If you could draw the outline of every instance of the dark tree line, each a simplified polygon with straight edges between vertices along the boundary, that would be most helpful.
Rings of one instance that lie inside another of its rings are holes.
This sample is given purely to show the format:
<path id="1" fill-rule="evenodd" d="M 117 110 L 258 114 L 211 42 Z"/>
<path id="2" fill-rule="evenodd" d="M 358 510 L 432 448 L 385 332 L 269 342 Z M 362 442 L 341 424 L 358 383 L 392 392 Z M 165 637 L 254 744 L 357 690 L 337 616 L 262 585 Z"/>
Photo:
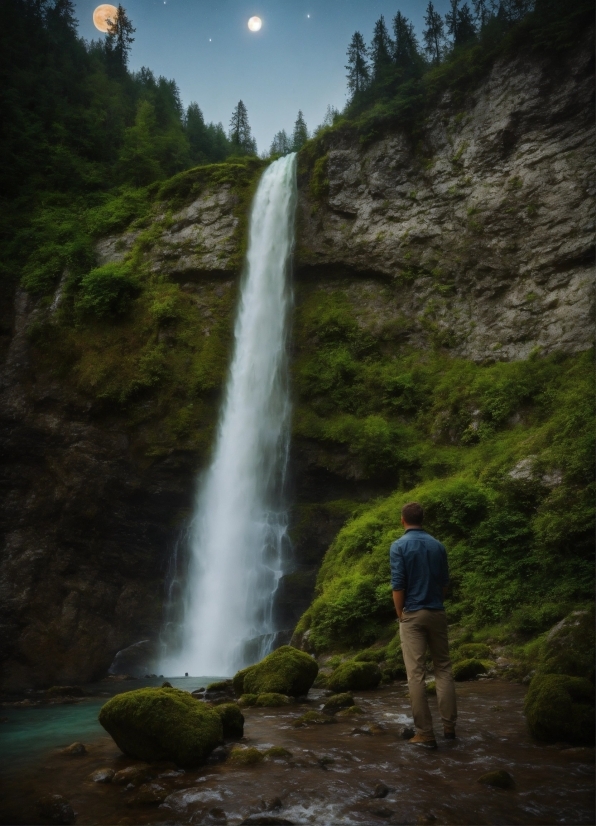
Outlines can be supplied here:
<path id="1" fill-rule="evenodd" d="M 473 43 L 488 27 L 498 25 L 503 30 L 520 20 L 535 8 L 549 12 L 564 5 L 563 0 L 469 0 L 450 0 L 450 6 L 444 18 L 436 9 L 430 0 L 425 11 L 421 45 L 409 20 L 399 11 L 395 14 L 390 31 L 382 15 L 375 24 L 371 43 L 367 45 L 361 33 L 355 32 L 348 47 L 347 80 L 352 102 L 370 99 L 370 92 L 392 92 L 406 80 L 418 77 L 432 65 L 437 65 L 460 49 Z"/>
<path id="2" fill-rule="evenodd" d="M 233 130 L 228 135 L 221 124 L 206 123 L 197 103 L 183 109 L 177 84 L 144 68 L 137 72 L 129 71 L 129 57 L 135 30 L 122 4 L 106 35 L 96 41 L 86 42 L 77 35 L 73 0 L 2 0 L 3 24 L 0 30 L 0 102 L 2 114 L 0 129 L 0 197 L 13 197 L 44 190 L 88 192 L 123 185 L 143 186 L 196 164 L 221 161 L 232 155 L 256 152 L 244 108 L 245 125 L 241 134 Z"/>

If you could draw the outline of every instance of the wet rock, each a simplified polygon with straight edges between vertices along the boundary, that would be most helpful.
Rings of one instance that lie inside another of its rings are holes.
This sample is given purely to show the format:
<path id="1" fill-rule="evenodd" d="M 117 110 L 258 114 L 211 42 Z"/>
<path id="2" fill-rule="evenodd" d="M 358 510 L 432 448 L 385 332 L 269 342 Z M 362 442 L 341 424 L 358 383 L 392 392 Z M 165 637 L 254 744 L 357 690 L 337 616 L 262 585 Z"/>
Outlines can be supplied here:
<path id="1" fill-rule="evenodd" d="M 157 647 L 155 643 L 150 640 L 146 639 L 137 642 L 117 652 L 108 671 L 110 675 L 131 675 L 137 677 L 152 676 L 147 673 L 151 671 L 151 666 L 157 655 Z"/>
<path id="2" fill-rule="evenodd" d="M 378 724 L 372 723 L 372 724 L 360 727 L 354 729 L 349 733 L 352 735 L 364 735 L 373 736 L 382 734 L 386 733 L 385 728 Z"/>
<path id="3" fill-rule="evenodd" d="M 436 682 L 433 680 L 429 680 L 425 685 L 425 690 L 428 695 L 435 696 L 436 694 Z"/>
<path id="4" fill-rule="evenodd" d="M 258 707 L 277 707 L 289 705 L 291 702 L 290 698 L 286 695 L 273 692 L 263 693 L 258 695 L 254 705 Z"/>
<path id="5" fill-rule="evenodd" d="M 203 697 L 206 701 L 215 703 L 224 702 L 235 701 L 236 697 L 233 685 L 232 680 L 223 680 L 209 684 L 206 688 L 203 694 Z"/>
<path id="6" fill-rule="evenodd" d="M 169 791 L 163 786 L 154 782 L 145 784 L 139 787 L 137 794 L 129 801 L 129 805 L 159 805 L 168 797 Z"/>
<path id="7" fill-rule="evenodd" d="M 226 812 L 222 809 L 218 807 L 213 807 L 208 811 L 206 820 L 204 822 L 212 824 L 226 824 L 228 820 Z"/>
<path id="8" fill-rule="evenodd" d="M 245 719 L 237 703 L 226 703 L 214 706 L 214 711 L 220 718 L 223 729 L 223 737 L 227 739 L 238 739 L 242 737 L 244 732 L 244 723 Z"/>
<path id="9" fill-rule="evenodd" d="M 238 700 L 238 704 L 241 708 L 244 707 L 250 707 L 255 706 L 259 695 L 253 694 L 248 694 L 248 693 L 240 696 Z"/>
<path id="10" fill-rule="evenodd" d="M 484 674 L 487 670 L 483 663 L 476 659 L 470 658 L 453 664 L 453 678 L 457 681 L 467 681 L 476 679 L 480 674 Z"/>
<path id="11" fill-rule="evenodd" d="M 376 785 L 372 795 L 373 798 L 381 799 L 386 797 L 390 791 L 388 786 L 384 783 L 380 783 Z"/>
<path id="12" fill-rule="evenodd" d="M 102 768 L 104 769 L 99 769 L 93 772 L 89 777 L 90 780 L 96 783 L 111 783 L 115 775 L 115 771 L 110 768 Z"/>
<path id="13" fill-rule="evenodd" d="M 246 766 L 247 765 L 254 765 L 263 761 L 264 759 L 264 753 L 253 747 L 247 748 L 235 748 L 231 750 L 228 760 L 234 764 Z"/>
<path id="14" fill-rule="evenodd" d="M 172 688 L 172 686 L 170 682 L 166 681 L 163 682 L 161 687 L 164 688 Z M 192 692 L 192 693 L 194 697 L 195 692 Z"/>
<path id="15" fill-rule="evenodd" d="M 228 759 L 230 752 L 230 748 L 227 746 L 219 746 L 213 750 L 207 759 L 208 764 L 215 764 L 223 762 Z"/>
<path id="16" fill-rule="evenodd" d="M 233 684 L 237 695 L 242 695 L 246 693 L 258 694 L 269 693 L 277 693 L 295 697 L 307 695 L 318 673 L 318 663 L 308 654 L 290 646 L 286 645 L 275 650 L 260 662 L 237 673 L 233 679 Z"/>
<path id="17" fill-rule="evenodd" d="M 504 770 L 499 770 L 495 771 L 489 772 L 478 778 L 478 783 L 503 789 L 512 789 L 515 785 L 514 778 L 510 773 Z"/>
<path id="18" fill-rule="evenodd" d="M 416 733 L 415 729 L 411 727 L 406 726 L 401 730 L 400 735 L 403 740 L 408 740 L 414 737 Z"/>
<path id="19" fill-rule="evenodd" d="M 283 807 L 282 801 L 280 797 L 275 797 L 270 799 L 262 801 L 262 806 L 265 811 L 275 811 Z"/>
<path id="20" fill-rule="evenodd" d="M 298 728 L 310 725 L 324 725 L 337 722 L 334 717 L 315 711 L 308 711 L 293 722 L 293 727 Z"/>
<path id="21" fill-rule="evenodd" d="M 115 773 L 112 778 L 112 783 L 116 785 L 122 785 L 127 786 L 131 784 L 135 787 L 140 785 L 150 779 L 151 775 L 151 770 L 148 764 L 140 764 L 130 766 Z"/>
<path id="22" fill-rule="evenodd" d="M 328 680 L 329 687 L 339 693 L 343 692 L 356 691 L 377 688 L 381 680 L 381 672 L 378 665 L 373 662 L 365 662 L 349 661 L 340 665 L 331 675 Z"/>
<path id="23" fill-rule="evenodd" d="M 286 761 L 291 760 L 293 756 L 291 752 L 283 747 L 275 746 L 266 750 L 264 754 L 264 759 L 271 761 Z"/>
<path id="24" fill-rule="evenodd" d="M 37 804 L 38 813 L 53 824 L 64 824 L 67 826 L 76 822 L 76 815 L 69 801 L 60 795 L 54 795 L 50 794 L 40 799 Z"/>
<path id="25" fill-rule="evenodd" d="M 364 714 L 363 710 L 359 705 L 354 705 L 347 708 L 341 709 L 335 716 L 339 718 L 350 717 L 355 715 L 359 715 Z"/>
<path id="26" fill-rule="evenodd" d="M 61 754 L 69 756 L 76 756 L 74 757 L 84 756 L 88 754 L 87 750 L 84 744 L 79 742 L 75 742 L 61 751 Z"/>
<path id="27" fill-rule="evenodd" d="M 553 674 L 538 674 L 532 679 L 525 701 L 524 710 L 530 731 L 537 739 L 549 742 L 565 741 L 580 744 L 593 744 L 595 716 L 594 705 L 594 687 L 590 681 L 584 678 Z"/>
<path id="28" fill-rule="evenodd" d="M 293 826 L 294 822 L 279 816 L 255 814 L 247 817 L 241 822 L 241 826 L 250 826 Z"/>
<path id="29" fill-rule="evenodd" d="M 326 712 L 334 713 L 340 709 L 354 706 L 354 700 L 352 694 L 348 692 L 335 694 L 328 698 L 324 704 L 323 709 Z"/>
<path id="30" fill-rule="evenodd" d="M 221 741 L 223 734 L 222 720 L 215 710 L 195 700 L 189 693 L 173 688 L 145 688 L 118 695 L 109 700 L 102 708 L 98 720 L 113 738 L 120 749 L 126 754 L 147 761 L 170 760 L 180 767 L 192 767 L 201 763 Z"/>
<path id="31" fill-rule="evenodd" d="M 395 813 L 395 811 L 383 806 L 379 806 L 369 810 L 374 816 L 383 819 L 388 819 L 392 817 Z"/>

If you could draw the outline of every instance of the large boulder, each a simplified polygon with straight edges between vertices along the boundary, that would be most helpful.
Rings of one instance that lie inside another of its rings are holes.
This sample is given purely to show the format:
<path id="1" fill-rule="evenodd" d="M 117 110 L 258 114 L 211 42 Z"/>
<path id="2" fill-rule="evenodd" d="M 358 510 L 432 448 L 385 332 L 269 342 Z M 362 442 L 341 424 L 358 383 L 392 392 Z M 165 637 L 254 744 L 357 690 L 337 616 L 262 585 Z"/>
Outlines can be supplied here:
<path id="1" fill-rule="evenodd" d="M 220 718 L 222 723 L 223 731 L 223 737 L 227 739 L 238 739 L 243 737 L 244 729 L 244 717 L 238 704 L 236 703 L 225 703 L 215 706 L 213 709 Z"/>
<path id="2" fill-rule="evenodd" d="M 594 681 L 595 667 L 594 653 L 595 647 L 595 617 L 594 606 L 589 609 L 574 611 L 550 630 L 545 639 L 541 653 L 541 664 L 540 671 L 547 673 L 553 673 L 587 678 Z"/>
<path id="3" fill-rule="evenodd" d="M 118 695 L 109 700 L 102 708 L 99 715 L 99 722 L 113 738 L 120 749 L 127 755 L 146 761 L 172 761 L 181 767 L 192 767 L 200 764 L 221 741 L 223 734 L 222 720 L 214 709 L 198 701 L 186 692 L 173 688 L 142 688 Z"/>
<path id="4" fill-rule="evenodd" d="M 361 662 L 352 660 L 341 664 L 331 675 L 327 681 L 329 688 L 338 693 L 345 692 L 372 689 L 376 688 L 380 683 L 382 675 L 378 665 L 373 662 Z"/>
<path id="5" fill-rule="evenodd" d="M 311 656 L 295 648 L 286 645 L 277 649 L 267 656 L 260 662 L 237 673 L 233 679 L 234 689 L 237 695 L 274 693 L 297 697 L 306 695 L 311 687 L 318 673 L 318 664 Z"/>
<path id="6" fill-rule="evenodd" d="M 486 673 L 486 668 L 480 660 L 473 658 L 469 658 L 454 663 L 452 667 L 453 677 L 455 681 L 463 681 L 474 680 L 481 674 Z"/>
<path id="7" fill-rule="evenodd" d="M 550 742 L 563 741 L 586 744 L 594 744 L 594 726 L 595 722 L 594 701 L 594 686 L 586 678 L 552 674 L 538 674 L 532 679 L 526 696 L 524 710 L 530 731 L 537 739 Z"/>

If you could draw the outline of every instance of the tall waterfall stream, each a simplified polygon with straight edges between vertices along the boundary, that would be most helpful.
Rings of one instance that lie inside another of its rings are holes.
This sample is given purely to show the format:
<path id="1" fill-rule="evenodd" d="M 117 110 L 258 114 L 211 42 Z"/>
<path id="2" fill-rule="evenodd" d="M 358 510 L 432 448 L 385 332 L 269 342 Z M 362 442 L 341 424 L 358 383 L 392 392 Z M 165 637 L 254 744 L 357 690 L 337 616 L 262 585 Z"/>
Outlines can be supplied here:
<path id="1" fill-rule="evenodd" d="M 294 221 L 296 198 L 295 154 L 274 161 L 264 172 L 252 204 L 248 245 L 234 336 L 234 349 L 211 463 L 199 486 L 189 537 L 190 562 L 183 594 L 183 617 L 178 651 L 168 652 L 159 669 L 166 674 L 229 674 L 269 653 L 275 634 L 272 617 L 273 599 L 283 568 L 287 544 L 287 516 L 284 508 L 283 493 L 289 441 L 290 405 L 287 375 L 287 335 L 292 295 L 288 280 L 294 237 Z"/>

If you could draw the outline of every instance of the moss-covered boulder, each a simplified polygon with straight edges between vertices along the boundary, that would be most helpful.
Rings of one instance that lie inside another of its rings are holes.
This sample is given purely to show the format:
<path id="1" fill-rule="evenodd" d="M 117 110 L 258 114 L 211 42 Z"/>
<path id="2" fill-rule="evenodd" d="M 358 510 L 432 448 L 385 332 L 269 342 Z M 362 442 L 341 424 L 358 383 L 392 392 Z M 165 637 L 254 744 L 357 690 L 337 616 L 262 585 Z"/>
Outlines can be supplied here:
<path id="1" fill-rule="evenodd" d="M 271 653 L 260 662 L 237 673 L 233 679 L 234 689 L 238 695 L 274 693 L 297 697 L 307 694 L 313 683 L 318 673 L 318 665 L 312 657 L 304 652 L 290 646 L 282 646 Z"/>
<path id="2" fill-rule="evenodd" d="M 198 701 L 186 692 L 173 688 L 145 688 L 116 695 L 102 707 L 98 720 L 125 754 L 146 761 L 172 761 L 183 768 L 199 765 L 221 741 L 223 734 L 222 719 L 214 709 Z"/>
<path id="3" fill-rule="evenodd" d="M 382 676 L 379 668 L 377 664 L 373 662 L 360 662 L 352 660 L 341 664 L 331 675 L 328 680 L 328 684 L 330 688 L 339 693 L 344 692 L 373 689 L 379 685 Z"/>
<path id="4" fill-rule="evenodd" d="M 353 706 L 354 702 L 353 696 L 348 691 L 343 693 L 335 694 L 328 698 L 324 704 L 323 709 L 324 711 L 333 713 L 342 708 Z"/>
<path id="5" fill-rule="evenodd" d="M 293 722 L 293 727 L 298 728 L 310 725 L 324 725 L 334 723 L 336 722 L 334 717 L 317 711 L 309 711 L 302 715 Z"/>
<path id="6" fill-rule="evenodd" d="M 234 739 L 243 737 L 244 717 L 238 704 L 234 703 L 225 703 L 213 707 L 213 711 L 219 716 L 222 723 L 223 731 L 223 737 L 227 739 Z"/>
<path id="7" fill-rule="evenodd" d="M 259 694 L 255 703 L 255 706 L 260 707 L 277 707 L 289 705 L 292 702 L 288 696 L 273 692 Z"/>
<path id="8" fill-rule="evenodd" d="M 526 697 L 524 710 L 530 731 L 537 739 L 550 742 L 563 741 L 584 744 L 593 744 L 595 719 L 594 702 L 594 686 L 585 678 L 551 674 L 538 674 L 532 680 Z"/>
<path id="9" fill-rule="evenodd" d="M 258 699 L 258 695 L 254 694 L 243 694 L 238 698 L 238 703 L 239 707 L 243 708 L 252 707 L 256 705 Z"/>
<path id="10" fill-rule="evenodd" d="M 264 760 L 264 753 L 260 752 L 257 748 L 250 747 L 248 748 L 234 748 L 229 755 L 229 761 L 235 764 L 245 766 L 258 764 Z"/>
<path id="11" fill-rule="evenodd" d="M 457 662 L 453 664 L 453 678 L 457 681 L 467 681 L 476 679 L 480 674 L 484 674 L 487 670 L 483 663 L 474 658 L 469 658 Z"/>
<path id="12" fill-rule="evenodd" d="M 596 643 L 595 638 L 595 613 L 593 605 L 590 609 L 574 611 L 550 630 L 545 639 L 541 653 L 541 659 L 540 672 L 551 673 L 589 678 L 594 683 L 595 666 L 594 653 Z"/>
<path id="13" fill-rule="evenodd" d="M 489 659 L 491 656 L 490 648 L 486 644 L 480 643 L 464 643 L 453 651 L 453 659 L 459 661 L 467 659 L 478 659 L 476 660 Z"/>

